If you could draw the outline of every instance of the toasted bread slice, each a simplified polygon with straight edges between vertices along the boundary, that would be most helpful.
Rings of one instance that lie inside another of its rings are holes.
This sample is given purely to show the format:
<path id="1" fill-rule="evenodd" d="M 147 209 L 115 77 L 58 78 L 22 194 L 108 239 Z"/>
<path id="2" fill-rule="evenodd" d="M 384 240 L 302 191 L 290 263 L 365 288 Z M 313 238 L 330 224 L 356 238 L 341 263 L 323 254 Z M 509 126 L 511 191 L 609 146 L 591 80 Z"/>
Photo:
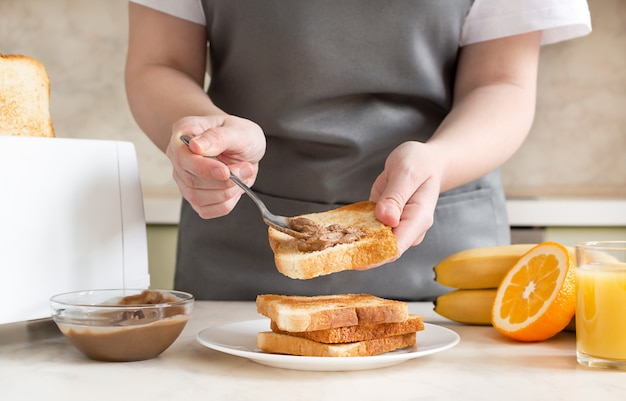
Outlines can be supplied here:
<path id="1" fill-rule="evenodd" d="M 315 296 L 311 297 L 301 296 L 287 296 L 270 294 L 256 296 L 257 312 L 271 319 L 281 331 L 296 332 L 322 330 L 340 327 L 353 326 L 359 324 L 375 324 L 405 321 L 408 317 L 408 305 L 404 302 L 386 299 L 367 294 L 347 294 Z"/>
<path id="2" fill-rule="evenodd" d="M 21 55 L 0 55 L 0 135 L 55 137 L 49 110 L 50 96 L 50 82 L 44 66 L 36 59 Z"/>
<path id="3" fill-rule="evenodd" d="M 307 218 L 324 227 L 334 224 L 350 227 L 357 227 L 365 232 L 365 236 L 354 242 L 343 244 L 339 244 L 317 251 L 300 251 L 297 246 L 299 240 L 272 228 L 268 229 L 269 240 L 270 246 L 274 253 L 276 266 L 278 271 L 288 277 L 296 279 L 308 279 L 341 271 L 358 269 L 381 264 L 394 260 L 398 253 L 396 238 L 391 229 L 375 218 L 375 203 L 367 201 L 348 205 L 329 211 L 298 216 Z"/>
<path id="4" fill-rule="evenodd" d="M 313 341 L 331 344 L 363 341 L 412 333 L 424 330 L 424 320 L 422 315 L 410 314 L 406 321 L 396 323 L 366 324 L 322 330 L 303 332 L 288 332 L 280 330 L 276 324 L 272 321 L 270 326 L 272 331 L 277 333 L 306 338 Z"/>
<path id="5" fill-rule="evenodd" d="M 261 332 L 257 334 L 257 346 L 263 351 L 271 353 L 305 356 L 342 357 L 372 356 L 415 345 L 416 341 L 416 334 L 412 333 L 368 340 L 341 344 L 326 344 L 313 341 L 305 338 L 271 332 Z"/>

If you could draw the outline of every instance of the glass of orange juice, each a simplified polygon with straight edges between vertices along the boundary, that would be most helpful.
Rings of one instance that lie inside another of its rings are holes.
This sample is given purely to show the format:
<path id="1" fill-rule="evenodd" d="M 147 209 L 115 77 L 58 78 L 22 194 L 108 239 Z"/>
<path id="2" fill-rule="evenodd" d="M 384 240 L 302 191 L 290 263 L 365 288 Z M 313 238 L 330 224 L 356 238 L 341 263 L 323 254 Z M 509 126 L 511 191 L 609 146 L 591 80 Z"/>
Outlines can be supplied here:
<path id="1" fill-rule="evenodd" d="M 576 276 L 577 298 L 576 321 L 576 346 L 578 363 L 585 366 L 603 368 L 626 370 L 626 241 L 597 241 L 576 244 Z"/>

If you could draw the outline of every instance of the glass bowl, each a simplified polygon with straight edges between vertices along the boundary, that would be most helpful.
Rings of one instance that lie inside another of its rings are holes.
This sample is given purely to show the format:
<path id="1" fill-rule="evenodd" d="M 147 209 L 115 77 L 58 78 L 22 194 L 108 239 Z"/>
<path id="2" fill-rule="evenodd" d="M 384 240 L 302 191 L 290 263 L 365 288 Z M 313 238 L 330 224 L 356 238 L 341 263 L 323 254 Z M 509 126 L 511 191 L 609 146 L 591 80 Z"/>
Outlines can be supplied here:
<path id="1" fill-rule="evenodd" d="M 134 289 L 108 289 L 70 292 L 56 295 L 50 299 L 53 319 L 65 337 L 79 350 L 90 359 L 105 361 L 134 361 L 151 359 L 161 354 L 177 339 L 187 322 L 193 309 L 194 297 L 190 294 L 178 291 Z"/>

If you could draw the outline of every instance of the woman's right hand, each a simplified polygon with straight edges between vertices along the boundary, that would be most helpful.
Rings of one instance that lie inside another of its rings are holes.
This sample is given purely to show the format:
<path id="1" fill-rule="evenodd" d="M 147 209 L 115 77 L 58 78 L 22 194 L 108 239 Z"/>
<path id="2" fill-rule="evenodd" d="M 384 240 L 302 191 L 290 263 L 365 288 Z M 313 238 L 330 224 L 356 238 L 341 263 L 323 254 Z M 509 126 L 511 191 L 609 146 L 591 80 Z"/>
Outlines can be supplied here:
<path id="1" fill-rule="evenodd" d="M 173 134 L 167 147 L 166 154 L 173 166 L 173 177 L 182 195 L 190 204 L 200 217 L 207 219 L 226 215 L 235 207 L 243 192 L 229 177 L 231 172 L 251 187 L 258 173 L 259 162 L 265 153 L 266 145 L 264 133 L 257 124 L 247 119 L 224 114 L 218 115 L 184 117 L 173 124 L 172 129 Z M 192 137 L 188 149 L 180 138 L 183 134 Z"/>

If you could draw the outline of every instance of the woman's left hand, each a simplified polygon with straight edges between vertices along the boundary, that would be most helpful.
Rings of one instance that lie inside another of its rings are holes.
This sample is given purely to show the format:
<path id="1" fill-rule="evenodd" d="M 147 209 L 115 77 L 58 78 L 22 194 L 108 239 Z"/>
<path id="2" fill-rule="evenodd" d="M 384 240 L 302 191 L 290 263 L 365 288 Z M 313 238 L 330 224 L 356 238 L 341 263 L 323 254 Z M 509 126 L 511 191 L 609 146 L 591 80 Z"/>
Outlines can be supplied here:
<path id="1" fill-rule="evenodd" d="M 472 181 L 500 166 L 520 147 L 532 124 L 535 106 L 537 69 L 540 50 L 541 32 L 537 31 L 468 45 L 461 49 L 455 81 L 453 106 L 451 110 L 427 143 L 409 141 L 398 146 L 387 158 L 384 169 L 373 185 L 369 199 L 377 202 L 376 215 L 379 220 L 392 227 L 397 237 L 399 257 L 410 247 L 419 244 L 434 221 L 434 212 L 440 193 Z"/>
<path id="2" fill-rule="evenodd" d="M 388 157 L 383 171 L 375 181 L 371 189 L 370 200 L 377 202 L 376 209 L 376 217 L 383 223 L 391 227 L 397 238 L 399 258 L 409 247 L 420 244 L 428 229 L 432 226 L 434 219 L 434 212 L 440 192 L 441 174 L 440 162 L 435 152 L 426 144 L 418 142 L 405 142 L 396 148 Z"/>

